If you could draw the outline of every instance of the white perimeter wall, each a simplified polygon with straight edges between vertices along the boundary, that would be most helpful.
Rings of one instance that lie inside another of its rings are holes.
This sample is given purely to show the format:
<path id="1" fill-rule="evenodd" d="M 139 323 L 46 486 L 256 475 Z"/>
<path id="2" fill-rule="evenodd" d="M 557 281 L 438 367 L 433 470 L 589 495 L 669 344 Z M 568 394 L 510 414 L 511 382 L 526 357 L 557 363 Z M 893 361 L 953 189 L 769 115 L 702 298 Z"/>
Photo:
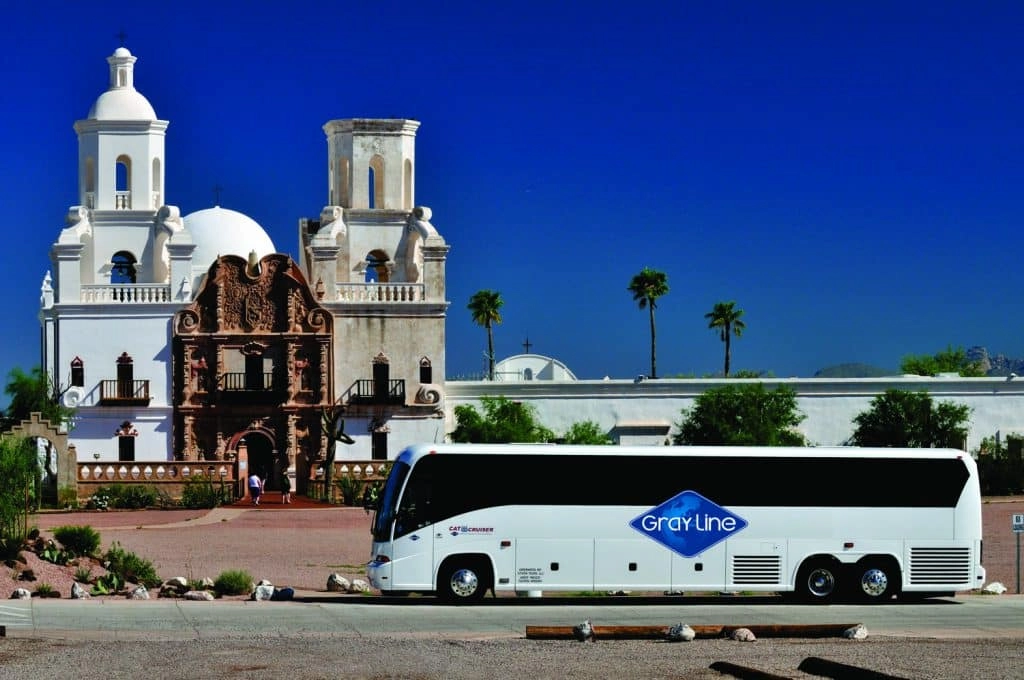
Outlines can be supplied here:
<path id="1" fill-rule="evenodd" d="M 682 420 L 681 411 L 692 407 L 695 398 L 705 390 L 732 384 L 761 382 L 770 390 L 784 384 L 797 392 L 799 409 L 806 417 L 799 429 L 813 445 L 843 445 L 853 432 L 855 416 L 868 409 L 873 398 L 888 389 L 928 392 L 934 400 L 965 404 L 971 408 L 967 450 L 974 451 L 984 437 L 1024 431 L 1024 379 L 988 378 L 931 378 L 914 376 L 895 378 L 844 379 L 684 380 L 647 380 L 639 382 L 618 380 L 562 382 L 539 381 L 515 383 L 511 382 L 457 381 L 447 382 L 445 406 L 447 433 L 455 429 L 454 408 L 461 404 L 479 405 L 481 396 L 501 396 L 533 405 L 541 423 L 558 434 L 564 433 L 573 423 L 586 420 L 596 421 L 604 431 L 626 426 L 668 424 L 672 435 L 678 431 L 676 424 Z"/>

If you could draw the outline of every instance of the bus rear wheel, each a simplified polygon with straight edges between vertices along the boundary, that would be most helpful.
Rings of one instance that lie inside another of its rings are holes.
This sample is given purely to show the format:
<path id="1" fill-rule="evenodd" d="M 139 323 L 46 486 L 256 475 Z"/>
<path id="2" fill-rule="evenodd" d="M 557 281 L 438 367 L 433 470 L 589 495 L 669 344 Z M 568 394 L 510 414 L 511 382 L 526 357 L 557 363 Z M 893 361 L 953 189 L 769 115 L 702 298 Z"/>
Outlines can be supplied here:
<path id="1" fill-rule="evenodd" d="M 799 572 L 796 586 L 798 595 L 805 601 L 815 603 L 830 603 L 835 596 L 840 584 L 839 569 L 838 563 L 829 560 L 817 559 L 806 563 Z"/>
<path id="2" fill-rule="evenodd" d="M 439 573 L 437 593 L 443 599 L 450 602 L 471 602 L 481 600 L 489 587 L 489 578 L 485 566 L 478 560 L 468 559 L 464 560 L 452 560 L 445 563 Z"/>
<path id="3" fill-rule="evenodd" d="M 855 592 L 858 599 L 867 602 L 884 602 L 891 599 L 896 590 L 899 577 L 897 567 L 890 560 L 873 558 L 856 564 L 856 588 Z"/>

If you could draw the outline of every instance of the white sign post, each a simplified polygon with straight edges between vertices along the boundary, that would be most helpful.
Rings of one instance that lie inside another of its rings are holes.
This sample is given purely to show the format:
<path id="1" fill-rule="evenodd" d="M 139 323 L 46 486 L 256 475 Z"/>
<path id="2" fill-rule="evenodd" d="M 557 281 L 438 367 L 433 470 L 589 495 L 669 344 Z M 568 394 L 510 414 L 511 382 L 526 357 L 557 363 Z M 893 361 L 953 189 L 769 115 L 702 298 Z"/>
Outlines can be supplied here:
<path id="1" fill-rule="evenodd" d="M 1012 514 L 1011 526 L 1016 538 L 1016 576 L 1017 594 L 1021 594 L 1021 590 L 1020 539 L 1022 533 L 1024 533 L 1024 514 L 1020 513 L 1016 514 Z"/>

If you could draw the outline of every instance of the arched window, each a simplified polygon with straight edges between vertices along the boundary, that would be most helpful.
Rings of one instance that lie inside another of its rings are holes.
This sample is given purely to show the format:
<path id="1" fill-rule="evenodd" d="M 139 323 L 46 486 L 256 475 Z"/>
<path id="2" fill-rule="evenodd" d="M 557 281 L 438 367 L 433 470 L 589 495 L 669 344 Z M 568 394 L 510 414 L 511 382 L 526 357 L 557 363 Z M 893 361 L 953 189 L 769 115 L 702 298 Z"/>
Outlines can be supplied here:
<path id="1" fill-rule="evenodd" d="M 161 186 L 162 181 L 161 172 L 161 164 L 159 158 L 154 158 L 152 162 L 152 177 L 153 209 L 156 209 L 160 207 L 162 203 Z"/>
<path id="2" fill-rule="evenodd" d="M 413 192 L 413 185 L 412 164 L 411 160 L 406 159 L 404 163 L 403 182 L 403 210 L 412 210 Z"/>
<path id="3" fill-rule="evenodd" d="M 82 359 L 76 356 L 71 362 L 70 366 L 71 372 L 70 386 L 84 387 L 84 363 Z"/>
<path id="4" fill-rule="evenodd" d="M 115 209 L 131 209 L 131 160 L 129 156 L 125 155 L 117 157 L 115 171 Z"/>
<path id="5" fill-rule="evenodd" d="M 428 384 L 432 383 L 432 365 L 430 359 L 425 356 L 420 359 L 419 366 L 419 382 L 422 384 Z"/>
<path id="6" fill-rule="evenodd" d="M 371 159 L 369 163 L 368 179 L 369 183 L 369 208 L 373 209 L 377 208 L 382 209 L 386 207 L 385 203 L 384 182 L 385 178 L 384 169 L 384 159 L 379 155 L 374 155 Z"/>
<path id="7" fill-rule="evenodd" d="M 390 272 L 388 266 L 389 259 L 386 253 L 379 250 L 373 250 L 366 257 L 366 264 L 365 283 L 385 283 L 389 281 Z"/>
<path id="8" fill-rule="evenodd" d="M 111 283 L 126 284 L 132 284 L 136 283 L 137 272 L 136 269 L 136 259 L 130 252 L 124 251 L 118 251 L 112 258 L 111 262 L 112 266 L 111 271 Z"/>
<path id="9" fill-rule="evenodd" d="M 349 186 L 349 162 L 348 158 L 342 158 L 338 160 L 337 179 L 337 203 L 334 204 L 344 207 L 350 207 Z"/>

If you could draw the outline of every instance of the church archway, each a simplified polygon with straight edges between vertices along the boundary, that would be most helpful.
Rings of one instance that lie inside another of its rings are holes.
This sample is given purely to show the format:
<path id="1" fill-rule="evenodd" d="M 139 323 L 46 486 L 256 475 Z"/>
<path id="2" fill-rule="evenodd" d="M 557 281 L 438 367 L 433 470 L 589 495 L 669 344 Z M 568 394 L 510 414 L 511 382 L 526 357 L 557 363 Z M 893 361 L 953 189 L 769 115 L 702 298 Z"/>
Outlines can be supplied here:
<path id="1" fill-rule="evenodd" d="M 235 435 L 229 448 L 236 451 L 244 443 L 247 453 L 247 468 L 244 473 L 245 478 L 255 473 L 265 481 L 265 490 L 278 490 L 280 486 L 281 465 L 278 452 L 272 432 L 262 428 L 240 432 Z"/>
<path id="2" fill-rule="evenodd" d="M 43 419 L 40 412 L 31 412 L 29 420 L 23 420 L 2 436 L 25 437 L 33 438 L 38 444 L 43 442 L 48 455 L 52 455 L 55 459 L 45 461 L 47 472 L 54 475 L 48 488 L 43 488 L 44 500 L 56 502 L 60 490 L 68 489 L 67 495 L 77 497 L 77 454 L 74 448 L 69 446 L 67 433 L 63 433 L 47 419 Z"/>

